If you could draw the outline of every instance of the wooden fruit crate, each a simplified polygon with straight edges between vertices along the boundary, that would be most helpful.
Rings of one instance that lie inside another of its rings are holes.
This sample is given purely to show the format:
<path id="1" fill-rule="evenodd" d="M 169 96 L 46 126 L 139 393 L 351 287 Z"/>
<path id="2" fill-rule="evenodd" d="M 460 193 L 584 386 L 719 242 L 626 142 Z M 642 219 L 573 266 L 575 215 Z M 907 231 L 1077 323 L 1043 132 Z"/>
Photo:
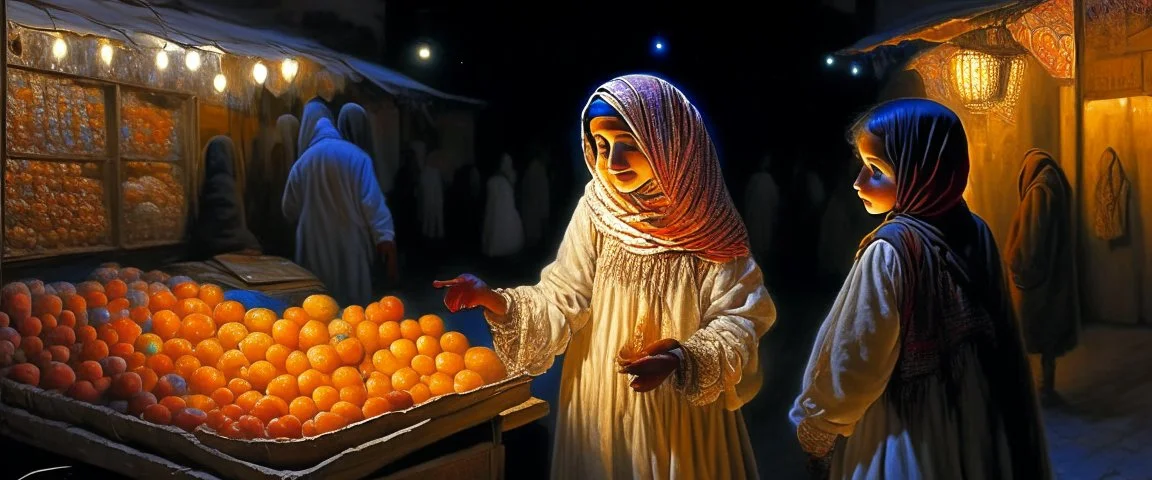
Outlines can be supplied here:
<path id="1" fill-rule="evenodd" d="M 109 408 L 77 401 L 56 393 L 0 379 L 0 402 L 25 410 L 39 417 L 82 428 L 122 445 L 141 447 L 177 463 L 196 466 L 225 477 L 243 479 L 300 478 L 358 478 L 376 471 L 413 452 L 470 427 L 476 426 L 499 416 L 502 411 L 521 404 L 530 398 L 530 377 L 522 376 L 507 379 L 463 394 L 449 394 L 403 411 L 392 412 L 356 423 L 338 431 L 308 439 L 290 440 L 236 440 L 224 438 L 202 429 L 190 434 L 174 427 L 155 425 L 133 417 L 117 413 Z"/>

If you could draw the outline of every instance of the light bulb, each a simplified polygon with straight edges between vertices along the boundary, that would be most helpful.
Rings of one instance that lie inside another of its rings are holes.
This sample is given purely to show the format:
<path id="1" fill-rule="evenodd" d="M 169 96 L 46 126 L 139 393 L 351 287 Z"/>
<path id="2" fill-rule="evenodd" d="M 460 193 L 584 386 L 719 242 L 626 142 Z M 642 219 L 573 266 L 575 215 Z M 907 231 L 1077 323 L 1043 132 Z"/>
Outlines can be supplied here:
<path id="1" fill-rule="evenodd" d="M 421 46 L 418 50 L 417 55 L 418 53 L 419 58 L 423 60 L 427 60 L 431 57 L 431 52 L 430 47 L 426 46 Z"/>
<path id="2" fill-rule="evenodd" d="M 263 63 L 257 62 L 253 67 L 252 74 L 255 81 L 259 84 L 263 84 L 267 78 L 268 73 L 268 69 Z"/>
<path id="3" fill-rule="evenodd" d="M 185 64 L 188 70 L 193 71 L 197 71 L 201 64 L 201 58 L 199 52 L 191 49 L 186 52 L 185 57 Z"/>
<path id="4" fill-rule="evenodd" d="M 293 59 L 285 59 L 281 65 L 281 70 L 282 74 L 286 81 L 291 82 L 298 72 L 299 66 L 298 62 Z"/>
<path id="5" fill-rule="evenodd" d="M 57 59 L 63 59 L 67 55 L 68 47 L 65 41 L 61 38 L 57 38 L 54 42 L 52 48 L 52 55 Z"/>
<path id="6" fill-rule="evenodd" d="M 226 77 L 222 74 L 218 74 L 214 76 L 213 85 L 217 92 L 223 92 L 227 85 L 227 81 Z"/>
<path id="7" fill-rule="evenodd" d="M 113 59 L 114 50 L 110 44 L 102 44 L 99 50 L 99 54 L 101 59 L 106 65 L 110 65 Z"/>
<path id="8" fill-rule="evenodd" d="M 169 59 L 167 53 L 161 49 L 156 55 L 155 59 L 155 63 L 156 67 L 160 70 L 164 70 L 168 67 L 169 63 Z"/>

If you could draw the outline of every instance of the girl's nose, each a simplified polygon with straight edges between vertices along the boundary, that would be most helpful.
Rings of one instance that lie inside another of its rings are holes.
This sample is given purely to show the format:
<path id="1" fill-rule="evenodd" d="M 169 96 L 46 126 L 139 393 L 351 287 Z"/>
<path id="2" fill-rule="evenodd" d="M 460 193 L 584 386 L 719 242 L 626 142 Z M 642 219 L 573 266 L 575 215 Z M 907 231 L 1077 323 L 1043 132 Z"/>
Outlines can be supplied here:
<path id="1" fill-rule="evenodd" d="M 626 160 L 624 155 L 616 149 L 614 147 L 609 157 L 609 169 L 617 171 L 629 169 L 629 164 Z"/>

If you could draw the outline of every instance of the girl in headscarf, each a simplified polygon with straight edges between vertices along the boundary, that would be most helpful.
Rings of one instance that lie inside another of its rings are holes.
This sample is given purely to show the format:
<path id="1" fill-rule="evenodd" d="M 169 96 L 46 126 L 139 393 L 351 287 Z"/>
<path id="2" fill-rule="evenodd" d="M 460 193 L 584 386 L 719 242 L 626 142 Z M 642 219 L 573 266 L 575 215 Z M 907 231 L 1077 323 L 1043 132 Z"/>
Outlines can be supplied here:
<path id="1" fill-rule="evenodd" d="M 199 199 L 199 211 L 192 228 L 192 257 L 199 260 L 208 259 L 216 255 L 228 253 L 259 254 L 261 247 L 256 238 L 247 227 L 237 188 L 235 169 L 238 158 L 236 147 L 228 136 L 216 136 L 209 141 L 204 151 L 204 180 Z"/>
<path id="2" fill-rule="evenodd" d="M 853 268 L 818 335 L 804 378 L 801 392 L 790 414 L 803 449 L 834 478 L 895 478 L 1046 479 L 1051 477 L 1046 446 L 1024 348 L 1006 290 L 997 246 L 985 222 L 969 210 L 962 197 L 968 179 L 969 161 L 966 134 L 956 114 L 938 103 L 922 99 L 901 99 L 882 104 L 861 118 L 850 131 L 851 140 L 864 164 L 854 184 L 865 209 L 873 214 L 887 213 L 886 222 L 862 240 Z"/>
<path id="3" fill-rule="evenodd" d="M 499 257 L 513 255 L 520 252 L 524 245 L 524 230 L 520 214 L 516 206 L 515 195 L 516 174 L 511 156 L 505 153 L 502 157 L 499 169 L 487 182 L 487 196 L 481 245 L 482 253 L 489 257 Z"/>
<path id="4" fill-rule="evenodd" d="M 538 375 L 550 368 L 556 355 L 565 354 L 551 474 L 555 478 L 679 478 L 708 479 L 759 478 L 740 408 L 758 392 L 762 380 L 758 356 L 758 340 L 775 321 L 775 307 L 762 283 L 761 271 L 749 255 L 746 231 L 725 186 L 713 144 L 699 112 L 677 88 L 663 80 L 648 75 L 630 75 L 609 81 L 594 92 L 580 119 L 585 161 L 592 178 L 572 217 L 554 263 L 544 268 L 539 284 L 493 290 L 471 274 L 434 285 L 448 288 L 444 301 L 451 312 L 481 305 L 492 330 L 496 350 L 512 371 Z"/>
<path id="5" fill-rule="evenodd" d="M 316 275 L 342 305 L 365 304 L 372 299 L 372 269 L 377 253 L 385 258 L 389 267 L 388 275 L 394 279 L 396 270 L 393 220 L 375 179 L 370 158 L 356 146 L 342 139 L 332 123 L 330 114 L 322 103 L 310 102 L 305 107 L 299 145 L 307 147 L 290 172 L 282 203 L 283 212 L 288 219 L 298 224 L 296 235 L 296 262 Z"/>

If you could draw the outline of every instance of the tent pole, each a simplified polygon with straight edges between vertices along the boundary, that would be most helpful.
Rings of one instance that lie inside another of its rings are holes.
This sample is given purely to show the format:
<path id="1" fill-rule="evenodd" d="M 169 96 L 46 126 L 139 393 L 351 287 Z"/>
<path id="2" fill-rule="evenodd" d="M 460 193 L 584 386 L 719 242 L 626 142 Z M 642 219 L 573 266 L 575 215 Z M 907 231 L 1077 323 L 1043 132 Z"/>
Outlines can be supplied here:
<path id="1" fill-rule="evenodd" d="M 1084 288 L 1085 282 L 1082 274 L 1085 270 L 1084 265 L 1088 255 L 1082 247 L 1084 243 L 1082 238 L 1085 233 L 1082 229 L 1085 197 L 1084 165 L 1085 157 L 1085 106 L 1084 83 L 1086 40 L 1086 0 L 1073 0 L 1074 59 L 1075 155 L 1074 163 L 1075 177 L 1074 195 L 1078 199 L 1073 210 L 1073 231 L 1077 233 L 1072 236 L 1074 256 L 1077 263 L 1075 274 L 1077 303 L 1079 310 L 1076 314 L 1081 323 L 1084 319 L 1086 310 Z"/>

